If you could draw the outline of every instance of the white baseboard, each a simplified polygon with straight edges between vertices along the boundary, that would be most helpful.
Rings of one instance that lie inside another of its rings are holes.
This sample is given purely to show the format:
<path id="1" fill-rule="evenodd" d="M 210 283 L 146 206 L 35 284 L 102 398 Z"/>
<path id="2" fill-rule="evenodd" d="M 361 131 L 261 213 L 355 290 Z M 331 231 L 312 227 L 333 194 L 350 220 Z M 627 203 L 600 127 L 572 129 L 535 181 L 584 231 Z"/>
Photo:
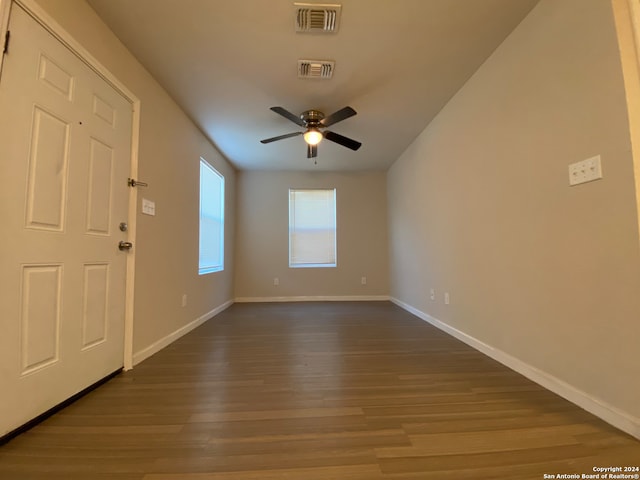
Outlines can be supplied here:
<path id="1" fill-rule="evenodd" d="M 149 346 L 133 354 L 133 364 L 134 366 L 145 360 L 183 336 L 204 323 L 209 319 L 226 309 L 234 303 L 232 299 L 205 314 L 161 339 L 155 342 Z"/>
<path id="2" fill-rule="evenodd" d="M 268 297 L 238 297 L 234 300 L 237 303 L 276 302 L 292 302 L 337 301 L 389 301 L 390 297 L 386 295 L 373 295 L 369 296 L 290 296 Z"/>
<path id="3" fill-rule="evenodd" d="M 640 419 L 625 412 L 567 383 L 548 373 L 534 367 L 455 328 L 391 296 L 391 301 L 405 310 L 445 332 L 504 365 L 598 417 L 617 428 L 635 437 L 640 439 Z"/>

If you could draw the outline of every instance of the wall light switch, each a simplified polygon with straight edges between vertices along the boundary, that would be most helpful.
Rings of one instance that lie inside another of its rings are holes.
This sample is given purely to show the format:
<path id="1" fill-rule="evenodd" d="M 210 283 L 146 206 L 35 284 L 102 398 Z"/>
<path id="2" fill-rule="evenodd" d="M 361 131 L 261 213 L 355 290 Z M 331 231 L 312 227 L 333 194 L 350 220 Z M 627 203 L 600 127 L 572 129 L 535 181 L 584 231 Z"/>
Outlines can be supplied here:
<path id="1" fill-rule="evenodd" d="M 155 216 L 155 202 L 152 201 L 144 198 L 142 200 L 142 213 L 148 215 Z"/>
<path id="2" fill-rule="evenodd" d="M 569 185 L 572 186 L 600 179 L 602 178 L 601 160 L 600 155 L 569 165 Z"/>

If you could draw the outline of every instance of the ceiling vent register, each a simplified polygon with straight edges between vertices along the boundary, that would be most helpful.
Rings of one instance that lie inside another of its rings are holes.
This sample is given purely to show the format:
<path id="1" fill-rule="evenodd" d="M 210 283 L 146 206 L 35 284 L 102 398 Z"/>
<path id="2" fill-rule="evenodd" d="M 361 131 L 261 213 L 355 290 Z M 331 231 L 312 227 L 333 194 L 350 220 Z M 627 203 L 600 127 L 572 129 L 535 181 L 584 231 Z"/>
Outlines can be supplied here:
<path id="1" fill-rule="evenodd" d="M 341 9 L 341 5 L 335 4 L 322 4 L 294 3 L 296 16 L 295 21 L 296 32 L 309 33 L 333 33 L 337 32 L 339 25 Z"/>
<path id="2" fill-rule="evenodd" d="M 335 66 L 335 61 L 319 60 L 298 60 L 298 78 L 311 79 L 332 79 Z"/>

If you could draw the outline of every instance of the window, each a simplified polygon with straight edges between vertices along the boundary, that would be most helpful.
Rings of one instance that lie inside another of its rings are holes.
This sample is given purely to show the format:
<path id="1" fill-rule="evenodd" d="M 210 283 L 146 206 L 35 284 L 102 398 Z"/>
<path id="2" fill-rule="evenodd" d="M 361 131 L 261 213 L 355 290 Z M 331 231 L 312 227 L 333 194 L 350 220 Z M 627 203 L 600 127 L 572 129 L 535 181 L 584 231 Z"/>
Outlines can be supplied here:
<path id="1" fill-rule="evenodd" d="M 199 275 L 224 270 L 224 177 L 205 161 L 201 157 L 200 162 L 200 204 L 199 257 Z"/>
<path id="2" fill-rule="evenodd" d="M 305 190 L 289 189 L 289 267 L 336 267 L 336 190 Z"/>

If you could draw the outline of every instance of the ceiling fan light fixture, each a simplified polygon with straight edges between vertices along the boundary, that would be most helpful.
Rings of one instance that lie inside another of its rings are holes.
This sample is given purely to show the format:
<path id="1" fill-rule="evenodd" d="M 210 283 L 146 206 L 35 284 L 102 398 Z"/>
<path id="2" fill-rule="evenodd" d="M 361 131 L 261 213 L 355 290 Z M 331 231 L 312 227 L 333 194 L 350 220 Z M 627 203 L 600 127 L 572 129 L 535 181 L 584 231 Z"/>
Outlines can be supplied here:
<path id="1" fill-rule="evenodd" d="M 318 130 L 314 128 L 311 128 L 304 133 L 303 137 L 306 143 L 310 145 L 315 145 L 319 144 L 323 137 L 323 134 Z"/>
<path id="2" fill-rule="evenodd" d="M 305 129 L 304 131 L 299 131 L 260 140 L 261 143 L 266 144 L 276 141 L 302 135 L 307 145 L 307 158 L 315 158 L 317 155 L 317 146 L 324 137 L 329 141 L 350 149 L 354 151 L 358 150 L 362 144 L 357 141 L 331 131 L 321 131 L 325 128 L 354 116 L 358 113 L 351 107 L 347 106 L 326 116 L 321 111 L 312 109 L 304 112 L 298 116 L 279 106 L 274 106 L 269 109 L 282 116 L 288 120 Z"/>

